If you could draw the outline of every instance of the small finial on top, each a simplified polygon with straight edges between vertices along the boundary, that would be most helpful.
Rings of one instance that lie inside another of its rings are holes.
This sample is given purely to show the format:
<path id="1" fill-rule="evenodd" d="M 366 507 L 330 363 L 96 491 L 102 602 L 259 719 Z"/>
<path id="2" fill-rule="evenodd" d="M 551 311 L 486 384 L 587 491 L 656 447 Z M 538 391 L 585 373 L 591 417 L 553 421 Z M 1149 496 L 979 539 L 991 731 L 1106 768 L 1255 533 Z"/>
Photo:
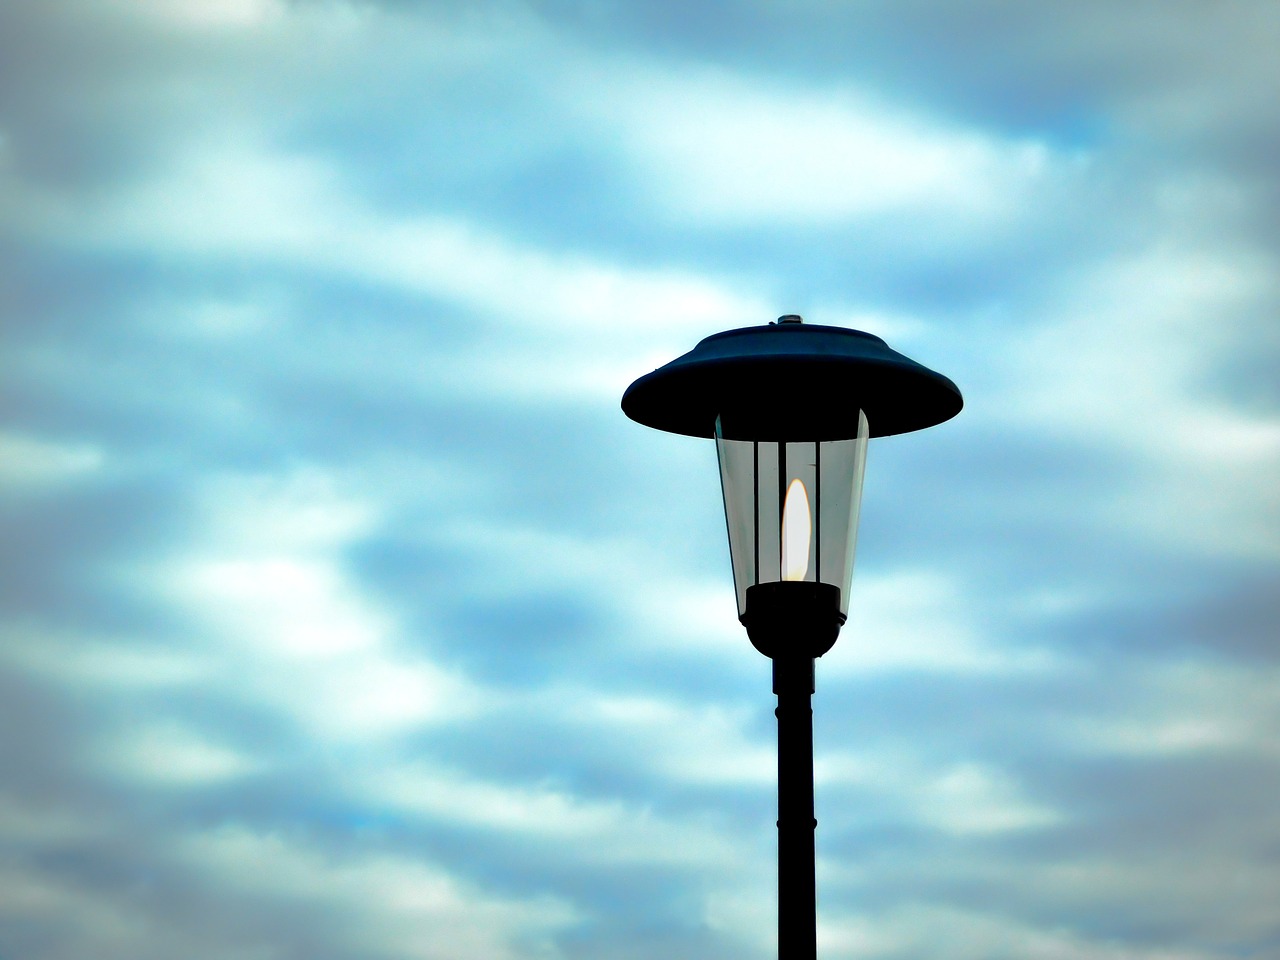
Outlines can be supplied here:
<path id="1" fill-rule="evenodd" d="M 791 314 L 778 317 L 777 323 L 782 324 L 798 324 L 803 322 L 801 315 Z"/>

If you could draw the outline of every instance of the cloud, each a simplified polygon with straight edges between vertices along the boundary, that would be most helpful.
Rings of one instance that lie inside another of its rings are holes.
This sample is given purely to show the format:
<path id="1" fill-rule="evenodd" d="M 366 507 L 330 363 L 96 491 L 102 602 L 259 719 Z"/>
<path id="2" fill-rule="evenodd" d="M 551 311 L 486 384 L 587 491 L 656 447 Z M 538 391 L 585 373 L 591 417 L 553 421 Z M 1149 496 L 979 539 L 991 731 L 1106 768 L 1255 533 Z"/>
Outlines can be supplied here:
<path id="1" fill-rule="evenodd" d="M 40 941 L 28 933 L 49 922 L 61 928 L 58 949 L 88 949 L 91 942 L 111 956 L 161 957 L 178 948 L 198 957 L 250 957 L 275 955 L 283 938 L 334 957 L 371 956 L 445 957 L 471 953 L 510 958 L 547 950 L 551 937 L 576 919 L 572 906 L 550 897 L 492 896 L 431 866 L 392 852 L 338 853 L 300 839 L 259 833 L 240 826 L 184 830 L 149 866 L 152 878 L 163 877 L 169 886 L 142 880 L 128 887 L 95 887 L 47 863 L 21 874 L 0 875 L 12 944 L 41 950 Z M 64 814 L 24 813 L 26 826 L 39 826 L 45 843 Z M 122 839 L 103 826 L 92 838 L 79 833 L 62 836 L 101 848 Z M 308 913 L 314 918 L 305 934 L 294 926 Z M 10 845 L 18 835 L 5 832 L 4 841 Z"/>
<path id="2" fill-rule="evenodd" d="M 928 572 L 901 572 L 895 575 L 880 577 L 856 575 L 850 621 L 842 630 L 843 645 L 822 660 L 823 674 L 839 677 L 855 672 L 886 670 L 914 670 L 958 672 L 1034 672 L 1051 670 L 1058 666 L 1056 654 L 1021 644 L 1002 649 L 992 648 L 982 637 L 981 626 L 966 621 L 972 614 L 959 586 Z"/>
<path id="3" fill-rule="evenodd" d="M 256 763 L 234 750 L 208 741 L 191 731 L 172 726 L 160 726 L 141 732 L 105 755 L 103 765 L 114 771 L 140 779 L 189 786 L 221 781 L 245 775 L 254 769 Z"/>
<path id="4" fill-rule="evenodd" d="M 0 11 L 0 416 L 0 766 L 0 954 L 39 958 L 486 957 L 772 956 L 774 723 L 768 668 L 736 623 L 711 446 L 632 425 L 616 407 L 625 384 L 716 331 L 800 309 L 810 321 L 864 326 L 959 382 L 967 410 L 943 429 L 873 444 L 850 624 L 819 668 L 815 713 L 823 950 L 881 956 L 1209 958 L 1265 952 L 1274 938 L 1275 736 L 1276 431 L 1271 14 L 1256 10 L 1019 8 L 999 3 L 645 5 L 190 2 L 103 5 L 65 1 Z"/>
<path id="5" fill-rule="evenodd" d="M 1042 177 L 1051 157 L 1042 143 L 1003 143 L 975 130 L 949 129 L 942 123 L 882 104 L 855 90 L 786 89 L 778 85 L 753 84 L 713 71 L 631 76 L 620 81 L 612 69 L 602 83 L 591 88 L 600 105 L 593 108 L 603 122 L 615 125 L 621 138 L 672 217 L 682 220 L 754 225 L 777 220 L 815 223 L 892 215 L 925 216 L 943 221 L 960 216 L 974 230 L 986 219 L 1005 220 Z"/>
<path id="6" fill-rule="evenodd" d="M 1200 661 L 1170 663 L 1148 673 L 1136 684 L 1122 704 L 1117 704 L 1112 715 L 1077 719 L 1069 736 L 1073 743 L 1086 749 L 1145 757 L 1197 755 L 1239 751 L 1259 756 L 1270 755 L 1280 721 L 1280 697 L 1276 696 L 1273 672 Z"/>
<path id="7" fill-rule="evenodd" d="M 0 434 L 0 482 L 11 488 L 23 489 L 44 488 L 99 469 L 103 461 L 102 451 L 92 445 L 59 443 L 12 434 Z"/>
<path id="8" fill-rule="evenodd" d="M 547 897 L 526 901 L 489 897 L 428 866 L 393 854 L 346 858 L 242 829 L 230 828 L 193 834 L 175 853 L 197 869 L 221 878 L 229 891 L 244 898 L 268 898 L 279 903 L 311 902 L 349 921 L 348 930 L 364 931 L 372 927 L 379 931 L 375 941 L 341 935 L 337 924 L 324 924 L 337 938 L 338 955 L 371 948 L 377 955 L 443 957 L 462 955 L 520 956 L 520 947 L 535 947 L 575 919 L 571 906 Z M 430 929 L 433 935 L 424 943 L 421 930 Z"/>
<path id="9" fill-rule="evenodd" d="M 1091 956 L 1113 960 L 1208 960 L 1212 953 L 1191 950 L 1155 948 L 1134 953 L 1132 947 L 1099 944 L 1091 938 L 1061 927 L 1047 930 L 1019 923 L 993 910 L 915 906 L 884 919 L 835 921 L 819 939 L 820 949 L 832 951 L 869 952 L 886 958 L 911 957 L 923 951 L 935 952 L 945 947 L 951 956 L 962 958 L 1010 958 L 1032 955 L 1050 960 L 1082 960 Z"/>
<path id="10" fill-rule="evenodd" d="M 1053 428 L 1060 437 L 1074 435 L 1095 446 L 1108 444 L 1123 450 L 1134 466 L 1131 489 L 1105 506 L 1113 523 L 1140 524 L 1174 548 L 1272 557 L 1280 539 L 1275 501 L 1264 479 L 1280 462 L 1280 418 L 1235 406 L 1205 383 L 1204 370 L 1220 363 L 1247 333 L 1256 305 L 1274 297 L 1274 285 L 1266 268 L 1247 252 L 1182 250 L 1174 237 L 1131 262 L 1119 262 L 1099 271 L 1059 316 L 1013 348 L 1006 360 L 1020 403 L 1006 406 L 1008 418 Z"/>

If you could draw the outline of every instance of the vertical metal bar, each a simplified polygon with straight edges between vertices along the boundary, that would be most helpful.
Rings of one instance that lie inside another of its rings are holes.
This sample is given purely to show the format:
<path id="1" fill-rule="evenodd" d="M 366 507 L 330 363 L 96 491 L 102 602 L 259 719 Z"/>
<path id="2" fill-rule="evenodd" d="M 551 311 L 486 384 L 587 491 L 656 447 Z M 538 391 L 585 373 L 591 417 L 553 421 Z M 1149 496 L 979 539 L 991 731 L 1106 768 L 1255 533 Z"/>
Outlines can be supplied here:
<path id="1" fill-rule="evenodd" d="M 814 534 L 815 582 L 821 582 L 821 520 L 822 516 L 821 499 L 821 442 L 814 440 L 814 463 L 815 467 L 814 494 L 812 506 L 812 519 Z"/>
<path id="2" fill-rule="evenodd" d="M 811 658 L 793 655 L 773 658 L 773 686 L 779 702 L 775 712 L 778 728 L 778 954 L 780 960 L 816 960 L 816 892 L 813 763 L 812 710 L 814 662 Z"/>
<path id="3" fill-rule="evenodd" d="M 753 518 L 754 524 L 754 543 L 755 565 L 753 580 L 757 585 L 760 581 L 760 487 L 759 464 L 759 441 L 753 441 L 753 482 L 754 504 Z"/>
<path id="4" fill-rule="evenodd" d="M 779 544 L 778 548 L 779 580 L 784 579 L 783 560 L 783 544 L 782 523 L 784 515 L 787 483 L 786 468 L 786 441 L 778 440 L 778 480 L 779 490 L 777 526 Z"/>

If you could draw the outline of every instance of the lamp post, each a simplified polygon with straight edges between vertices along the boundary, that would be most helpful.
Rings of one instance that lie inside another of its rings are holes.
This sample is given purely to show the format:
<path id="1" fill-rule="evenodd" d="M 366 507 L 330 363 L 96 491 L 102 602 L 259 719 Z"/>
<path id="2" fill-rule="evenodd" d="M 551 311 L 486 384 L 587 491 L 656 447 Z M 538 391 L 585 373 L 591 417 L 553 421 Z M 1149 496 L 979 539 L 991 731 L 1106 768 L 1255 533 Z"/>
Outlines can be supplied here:
<path id="1" fill-rule="evenodd" d="M 867 440 L 934 426 L 958 414 L 964 401 L 952 381 L 890 349 L 878 336 L 846 328 L 807 324 L 790 314 L 771 324 L 727 331 L 703 339 L 693 350 L 633 382 L 622 397 L 622 409 L 632 420 L 660 430 L 716 440 L 739 617 L 756 649 L 771 659 L 778 726 L 778 954 L 786 960 L 816 959 L 815 835 L 811 707 L 815 660 L 832 648 L 847 615 Z"/>

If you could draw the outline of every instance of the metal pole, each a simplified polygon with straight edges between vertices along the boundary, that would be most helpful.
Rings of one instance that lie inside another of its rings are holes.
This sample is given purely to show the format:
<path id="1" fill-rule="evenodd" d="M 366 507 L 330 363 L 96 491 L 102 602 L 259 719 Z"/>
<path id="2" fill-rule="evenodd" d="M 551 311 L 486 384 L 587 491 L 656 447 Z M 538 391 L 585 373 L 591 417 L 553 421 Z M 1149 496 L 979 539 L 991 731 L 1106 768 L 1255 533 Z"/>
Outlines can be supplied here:
<path id="1" fill-rule="evenodd" d="M 775 713 L 778 725 L 778 960 L 816 960 L 816 907 L 815 834 L 813 768 L 812 697 L 814 690 L 814 660 L 809 657 L 784 654 L 773 659 L 773 689 L 779 701 Z"/>

